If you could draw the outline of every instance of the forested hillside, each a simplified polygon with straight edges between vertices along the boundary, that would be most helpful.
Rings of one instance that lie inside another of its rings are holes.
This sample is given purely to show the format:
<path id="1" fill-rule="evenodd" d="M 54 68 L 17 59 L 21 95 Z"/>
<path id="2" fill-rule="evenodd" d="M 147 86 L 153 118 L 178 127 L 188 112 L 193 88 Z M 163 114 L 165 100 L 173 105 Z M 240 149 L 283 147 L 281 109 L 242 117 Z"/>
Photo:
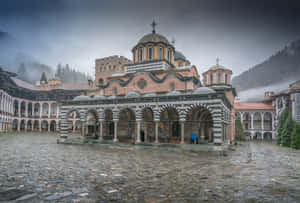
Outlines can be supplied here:
<path id="1" fill-rule="evenodd" d="M 64 66 L 63 66 L 60 64 L 58 64 L 55 74 L 55 77 L 59 78 L 63 83 L 87 83 L 88 81 L 91 77 L 88 76 L 84 73 L 77 71 L 74 69 L 69 67 L 69 65 L 67 64 Z"/>
<path id="2" fill-rule="evenodd" d="M 290 81 L 292 82 L 300 79 L 300 40 L 298 40 L 285 47 L 285 48 L 269 58 L 265 61 L 253 67 L 239 75 L 233 78 L 232 85 L 238 90 L 236 91 L 241 91 L 253 88 L 261 87 L 281 83 L 286 81 Z"/>

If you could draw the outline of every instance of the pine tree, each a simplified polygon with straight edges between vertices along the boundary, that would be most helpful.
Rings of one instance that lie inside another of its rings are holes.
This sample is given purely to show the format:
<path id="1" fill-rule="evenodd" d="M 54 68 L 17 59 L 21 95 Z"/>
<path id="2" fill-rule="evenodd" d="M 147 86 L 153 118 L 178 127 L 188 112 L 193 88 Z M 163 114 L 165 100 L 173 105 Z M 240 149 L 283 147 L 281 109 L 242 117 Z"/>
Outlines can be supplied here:
<path id="1" fill-rule="evenodd" d="M 288 114 L 288 116 L 284 124 L 282 133 L 281 142 L 282 146 L 289 147 L 291 146 L 291 135 L 293 130 L 294 124 L 294 122 L 290 114 Z"/>
<path id="2" fill-rule="evenodd" d="M 293 130 L 291 136 L 291 148 L 296 148 L 297 147 L 296 144 L 296 123 L 293 128 Z"/>
<path id="3" fill-rule="evenodd" d="M 18 77 L 22 77 L 21 78 L 25 76 L 26 72 L 26 68 L 24 63 L 21 63 L 18 69 L 17 74 L 20 76 Z"/>
<path id="4" fill-rule="evenodd" d="M 294 128 L 292 133 L 291 142 L 291 147 L 295 149 L 300 149 L 300 125 L 299 123 L 295 123 Z"/>
<path id="5" fill-rule="evenodd" d="M 55 72 L 55 77 L 61 78 L 62 70 L 61 64 L 58 64 L 57 67 L 56 74 Z"/>
<path id="6" fill-rule="evenodd" d="M 284 124 L 287 118 L 289 113 L 287 107 L 281 114 L 279 120 L 277 134 L 277 143 L 278 145 L 281 144 L 282 132 L 284 128 Z"/>
<path id="7" fill-rule="evenodd" d="M 243 140 L 244 140 L 244 133 L 242 124 L 240 119 L 236 119 L 238 120 L 235 120 L 235 134 L 236 140 L 240 141 Z"/>
<path id="8" fill-rule="evenodd" d="M 47 78 L 45 72 L 43 72 L 41 76 L 40 83 L 43 84 L 47 84 L 48 83 Z"/>

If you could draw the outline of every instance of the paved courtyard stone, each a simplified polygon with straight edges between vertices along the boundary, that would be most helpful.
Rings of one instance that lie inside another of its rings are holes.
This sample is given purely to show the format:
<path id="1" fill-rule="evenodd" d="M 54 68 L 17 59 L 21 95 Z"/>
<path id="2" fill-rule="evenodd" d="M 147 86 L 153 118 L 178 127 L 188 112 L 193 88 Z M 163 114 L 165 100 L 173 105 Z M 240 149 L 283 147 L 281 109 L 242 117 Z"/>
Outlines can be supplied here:
<path id="1" fill-rule="evenodd" d="M 53 134 L 23 133 L 12 133 L 0 137 L 0 202 L 119 202 L 241 202 L 300 202 L 300 151 L 279 147 L 272 143 L 262 142 L 246 142 L 239 145 L 225 156 L 213 155 L 209 153 L 174 150 L 170 150 L 166 147 L 133 146 L 95 145 L 64 145 L 55 143 L 58 135 Z"/>

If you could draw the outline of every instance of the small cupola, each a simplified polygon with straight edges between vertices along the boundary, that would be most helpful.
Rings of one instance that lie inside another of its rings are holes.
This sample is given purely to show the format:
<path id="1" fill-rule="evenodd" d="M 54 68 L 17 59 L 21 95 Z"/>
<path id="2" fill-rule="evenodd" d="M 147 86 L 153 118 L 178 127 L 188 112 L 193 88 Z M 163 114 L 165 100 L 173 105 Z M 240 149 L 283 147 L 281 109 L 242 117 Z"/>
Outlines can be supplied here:
<path id="1" fill-rule="evenodd" d="M 202 74 L 203 76 L 203 82 L 204 86 L 231 86 L 231 81 L 232 71 L 219 64 L 219 60 L 217 57 L 216 61 L 216 65 L 213 66 L 207 71 Z"/>

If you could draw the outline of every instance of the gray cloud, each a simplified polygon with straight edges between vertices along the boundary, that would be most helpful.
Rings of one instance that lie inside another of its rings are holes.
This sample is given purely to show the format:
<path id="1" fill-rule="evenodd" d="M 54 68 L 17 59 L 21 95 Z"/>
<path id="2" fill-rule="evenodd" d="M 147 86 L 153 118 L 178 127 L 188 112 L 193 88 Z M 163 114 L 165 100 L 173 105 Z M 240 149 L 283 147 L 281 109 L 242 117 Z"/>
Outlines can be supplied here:
<path id="1" fill-rule="evenodd" d="M 82 71 L 93 72 L 94 59 L 118 54 L 131 58 L 131 49 L 143 35 L 151 32 L 150 24 L 153 18 L 158 21 L 157 31 L 170 39 L 174 37 L 176 41 L 175 47 L 184 53 L 189 60 L 198 67 L 200 73 L 215 63 L 215 58 L 220 56 L 222 64 L 231 69 L 237 74 L 262 61 L 290 42 L 298 38 L 300 33 L 300 9 L 298 1 L 255 0 L 251 1 L 233 0 L 221 1 L 211 0 L 163 1 L 159 0 L 147 1 L 134 0 L 122 1 L 113 0 L 97 1 L 91 0 L 87 1 L 73 0 L 29 0 L 25 1 L 9 0 L 3 0 L 0 4 L 0 29 L 8 32 L 17 39 L 27 53 L 44 62 L 54 67 L 59 63 L 68 63 Z"/>

